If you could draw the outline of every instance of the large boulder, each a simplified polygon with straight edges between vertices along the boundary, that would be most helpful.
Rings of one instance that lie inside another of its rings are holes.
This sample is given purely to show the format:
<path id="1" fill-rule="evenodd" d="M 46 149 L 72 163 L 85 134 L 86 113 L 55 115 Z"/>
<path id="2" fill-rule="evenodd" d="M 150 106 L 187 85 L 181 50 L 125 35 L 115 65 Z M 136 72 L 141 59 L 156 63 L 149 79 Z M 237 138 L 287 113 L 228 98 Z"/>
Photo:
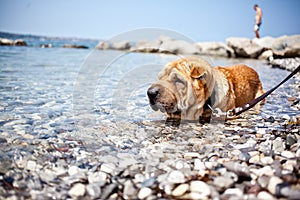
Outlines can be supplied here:
<path id="1" fill-rule="evenodd" d="M 300 35 L 294 35 L 292 36 L 283 36 L 278 38 L 273 42 L 272 49 L 273 53 L 277 56 L 282 57 L 295 57 L 300 56 Z"/>
<path id="2" fill-rule="evenodd" d="M 291 71 L 295 70 L 300 64 L 300 57 L 295 57 L 297 58 L 280 58 L 274 59 L 268 62 L 274 67 L 276 67 L 284 69 Z"/>
<path id="3" fill-rule="evenodd" d="M 162 42 L 159 40 L 154 40 L 152 41 L 141 41 L 136 43 L 134 47 L 131 48 L 131 51 L 139 52 L 150 53 L 154 53 L 159 52 L 160 46 Z"/>
<path id="4" fill-rule="evenodd" d="M 15 40 L 13 45 L 18 46 L 27 46 L 27 44 L 24 40 L 18 39 L 16 40 Z"/>
<path id="5" fill-rule="evenodd" d="M 111 44 L 109 42 L 105 41 L 100 41 L 96 46 L 95 48 L 101 50 L 107 50 L 111 48 Z"/>
<path id="6" fill-rule="evenodd" d="M 111 44 L 111 48 L 117 50 L 129 50 L 131 46 L 129 42 L 127 41 L 121 41 L 119 42 L 114 42 Z"/>
<path id="7" fill-rule="evenodd" d="M 221 42 L 200 42 L 202 43 L 197 43 L 197 45 L 200 49 L 201 50 L 201 54 L 214 56 L 227 57 L 234 57 L 234 53 L 233 49 L 229 47 L 225 44 Z"/>
<path id="8" fill-rule="evenodd" d="M 8 39 L 6 38 L 0 38 L 0 46 L 27 46 L 27 43 L 23 40 L 19 39 L 15 40 Z"/>
<path id="9" fill-rule="evenodd" d="M 268 36 L 260 38 L 254 38 L 252 41 L 262 47 L 266 50 L 268 50 L 272 49 L 272 46 L 273 44 L 276 39 L 272 37 Z"/>
<path id="10" fill-rule="evenodd" d="M 6 38 L 0 38 L 0 46 L 10 46 L 14 45 L 14 41 Z"/>
<path id="11" fill-rule="evenodd" d="M 190 43 L 186 41 L 182 40 L 163 40 L 162 44 L 160 46 L 159 52 L 162 53 L 178 54 L 189 55 L 194 55 L 199 54 L 201 53 L 200 49 L 196 44 Z"/>
<path id="12" fill-rule="evenodd" d="M 252 58 L 256 58 L 261 54 L 264 49 L 264 48 L 251 40 L 247 38 L 231 37 L 232 38 L 227 38 L 226 41 L 227 45 L 233 49 L 236 57 Z"/>
<path id="13" fill-rule="evenodd" d="M 65 48 L 69 48 L 84 49 L 88 49 L 88 47 L 83 45 L 68 44 L 65 44 L 61 47 Z"/>

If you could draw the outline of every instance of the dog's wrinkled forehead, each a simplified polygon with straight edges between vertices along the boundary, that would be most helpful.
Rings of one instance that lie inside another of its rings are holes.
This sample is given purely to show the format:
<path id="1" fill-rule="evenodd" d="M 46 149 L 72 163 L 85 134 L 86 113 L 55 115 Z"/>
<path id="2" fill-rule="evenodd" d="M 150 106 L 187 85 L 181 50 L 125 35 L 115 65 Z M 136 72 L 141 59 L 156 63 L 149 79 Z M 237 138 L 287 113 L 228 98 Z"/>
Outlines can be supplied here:
<path id="1" fill-rule="evenodd" d="M 183 76 L 188 77 L 190 76 L 190 72 L 194 64 L 186 60 L 182 59 L 183 60 L 180 60 L 168 63 L 163 69 L 159 72 L 158 77 L 160 80 L 163 79 L 167 78 L 170 75 L 174 73 L 178 73 L 178 72 L 183 75 Z"/>
<path id="2" fill-rule="evenodd" d="M 168 63 L 158 75 L 159 80 L 167 79 L 167 77 L 174 73 L 178 73 L 178 72 L 184 76 L 184 77 L 189 78 L 197 79 L 205 77 L 206 74 L 210 67 L 209 63 L 203 60 L 199 59 L 179 59 L 179 60 Z"/>

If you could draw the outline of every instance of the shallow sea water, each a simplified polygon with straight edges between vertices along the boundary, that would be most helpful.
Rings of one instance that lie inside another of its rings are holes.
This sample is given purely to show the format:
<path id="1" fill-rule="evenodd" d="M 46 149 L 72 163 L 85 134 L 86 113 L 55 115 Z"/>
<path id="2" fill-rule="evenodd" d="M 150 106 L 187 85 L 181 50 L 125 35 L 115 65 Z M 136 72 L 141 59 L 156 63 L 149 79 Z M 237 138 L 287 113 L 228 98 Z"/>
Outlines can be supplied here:
<path id="1" fill-rule="evenodd" d="M 205 135 L 213 141 L 213 134 L 221 134 L 226 130 L 232 130 L 244 129 L 250 132 L 259 128 L 270 129 L 281 129 L 277 125 L 273 127 L 264 125 L 261 120 L 270 116 L 279 119 L 287 115 L 291 117 L 300 114 L 299 110 L 292 110 L 288 98 L 300 93 L 297 89 L 292 87 L 294 80 L 291 80 L 277 90 L 269 97 L 260 112 L 246 112 L 241 118 L 228 123 L 221 119 L 216 120 L 204 127 L 197 123 L 182 123 L 179 128 L 166 127 L 164 121 L 165 115 L 154 111 L 149 107 L 146 92 L 151 83 L 156 81 L 158 72 L 166 63 L 180 57 L 171 55 L 132 53 L 115 51 L 111 51 L 68 49 L 46 49 L 22 47 L 0 47 L 0 134 L 8 138 L 14 138 L 19 137 L 33 140 L 54 137 L 60 134 L 83 141 L 87 148 L 97 148 L 108 145 L 112 147 L 117 151 L 126 149 L 132 153 L 140 151 L 148 142 L 152 143 L 165 140 L 172 140 L 176 144 L 184 146 L 190 138 L 201 137 Z M 257 70 L 266 91 L 273 87 L 287 76 L 289 72 L 284 70 L 272 68 L 262 60 L 242 59 L 230 59 L 205 57 L 211 64 L 224 66 L 241 63 L 247 64 Z M 232 128 L 231 124 L 239 124 Z"/>

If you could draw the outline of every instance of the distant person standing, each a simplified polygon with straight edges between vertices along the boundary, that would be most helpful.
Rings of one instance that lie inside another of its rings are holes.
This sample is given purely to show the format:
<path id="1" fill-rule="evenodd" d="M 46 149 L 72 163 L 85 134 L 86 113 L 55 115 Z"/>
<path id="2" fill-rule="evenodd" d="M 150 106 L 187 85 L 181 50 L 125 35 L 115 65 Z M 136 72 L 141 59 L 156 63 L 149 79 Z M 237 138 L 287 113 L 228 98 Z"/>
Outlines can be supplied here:
<path id="1" fill-rule="evenodd" d="M 254 6 L 254 10 L 256 11 L 255 20 L 254 33 L 255 31 L 256 38 L 260 38 L 259 34 L 259 30 L 262 22 L 262 10 L 256 3 Z"/>

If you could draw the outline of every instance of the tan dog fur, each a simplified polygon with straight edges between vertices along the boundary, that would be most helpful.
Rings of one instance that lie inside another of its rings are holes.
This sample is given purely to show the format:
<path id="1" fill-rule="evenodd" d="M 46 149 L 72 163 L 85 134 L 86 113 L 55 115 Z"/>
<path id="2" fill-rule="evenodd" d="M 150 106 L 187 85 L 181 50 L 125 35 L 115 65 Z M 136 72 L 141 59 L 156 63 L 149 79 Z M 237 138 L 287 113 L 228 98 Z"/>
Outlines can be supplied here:
<path id="1" fill-rule="evenodd" d="M 212 67 L 207 61 L 195 57 L 190 58 L 183 58 L 169 63 L 162 69 L 158 75 L 158 82 L 152 84 L 147 93 L 149 98 L 150 106 L 155 110 L 160 110 L 168 114 L 168 118 L 172 118 L 192 120 L 197 120 L 207 114 L 204 108 L 206 102 L 211 99 L 211 106 L 214 108 L 218 108 L 225 112 L 245 104 L 264 93 L 261 82 L 257 73 L 255 70 L 245 65 L 237 65 L 229 67 Z"/>

